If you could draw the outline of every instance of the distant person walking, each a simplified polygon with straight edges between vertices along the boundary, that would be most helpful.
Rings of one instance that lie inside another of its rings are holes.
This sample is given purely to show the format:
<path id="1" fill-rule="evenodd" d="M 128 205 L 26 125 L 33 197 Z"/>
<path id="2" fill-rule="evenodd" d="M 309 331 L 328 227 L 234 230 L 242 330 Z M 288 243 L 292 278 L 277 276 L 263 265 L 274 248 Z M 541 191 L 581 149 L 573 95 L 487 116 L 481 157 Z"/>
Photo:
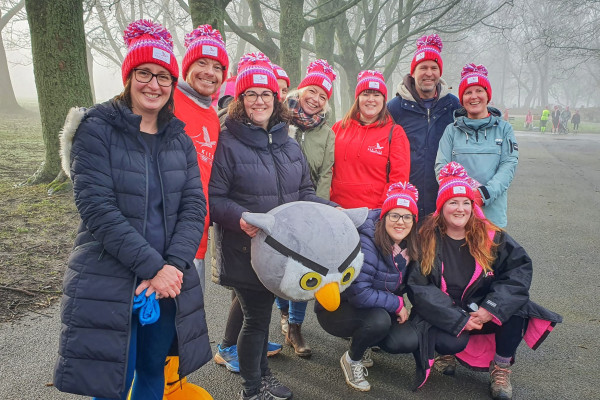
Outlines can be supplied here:
<path id="1" fill-rule="evenodd" d="M 543 110 L 540 119 L 540 130 L 542 133 L 546 131 L 546 126 L 548 121 L 550 117 L 550 113 L 549 108 L 547 105 Z"/>
<path id="2" fill-rule="evenodd" d="M 533 116 L 531 110 L 528 110 L 528 113 L 525 118 L 524 128 L 528 130 L 531 130 L 533 127 Z"/>
<path id="3" fill-rule="evenodd" d="M 578 110 L 576 110 L 572 117 L 571 121 L 573 124 L 573 129 L 574 133 L 578 132 L 581 119 L 580 115 Z"/>
<path id="4" fill-rule="evenodd" d="M 558 133 L 558 127 L 559 129 L 561 111 L 558 105 L 556 105 L 553 110 L 551 115 L 553 127 L 552 132 L 554 133 Z"/>

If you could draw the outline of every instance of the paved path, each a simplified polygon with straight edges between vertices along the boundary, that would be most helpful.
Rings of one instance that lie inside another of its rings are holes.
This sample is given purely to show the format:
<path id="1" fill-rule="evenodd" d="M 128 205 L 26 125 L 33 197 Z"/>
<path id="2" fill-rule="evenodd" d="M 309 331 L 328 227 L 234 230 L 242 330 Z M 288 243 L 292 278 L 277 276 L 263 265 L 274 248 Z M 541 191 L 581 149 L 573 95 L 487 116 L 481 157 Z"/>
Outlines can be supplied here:
<path id="1" fill-rule="evenodd" d="M 536 352 L 523 345 L 519 348 L 512 376 L 515 399 L 598 399 L 597 378 L 600 355 L 600 309 L 598 305 L 598 252 L 600 242 L 600 135 L 561 136 L 535 133 L 517 133 L 521 157 L 516 178 L 510 189 L 508 230 L 528 251 L 534 262 L 534 278 L 530 296 L 537 302 L 563 315 L 565 320 Z M 347 342 L 328 335 L 319 327 L 313 312 L 309 310 L 303 329 L 307 341 L 312 345 L 314 354 L 310 360 L 297 359 L 289 348 L 271 360 L 271 366 L 281 380 L 292 388 L 297 400 L 328 399 L 487 399 L 487 374 L 472 372 L 460 366 L 454 378 L 433 374 L 426 386 L 417 393 L 409 391 L 414 365 L 411 355 L 392 356 L 380 352 L 374 354 L 375 367 L 369 369 L 368 379 L 374 388 L 368 393 L 352 391 L 345 383 L 339 365 L 339 358 L 347 348 Z M 32 313 L 16 323 L 0 324 L 0 399 L 12 400 L 55 399 L 81 399 L 81 397 L 61 393 L 45 384 L 51 381 L 59 331 L 58 305 L 45 311 L 47 317 Z M 190 380 L 205 387 L 218 400 L 235 399 L 240 388 L 240 377 L 211 362 L 190 376 Z M 229 304 L 229 291 L 209 283 L 207 294 L 207 315 L 212 341 L 220 341 Z M 283 341 L 278 329 L 278 316 L 274 310 L 271 339 Z"/>

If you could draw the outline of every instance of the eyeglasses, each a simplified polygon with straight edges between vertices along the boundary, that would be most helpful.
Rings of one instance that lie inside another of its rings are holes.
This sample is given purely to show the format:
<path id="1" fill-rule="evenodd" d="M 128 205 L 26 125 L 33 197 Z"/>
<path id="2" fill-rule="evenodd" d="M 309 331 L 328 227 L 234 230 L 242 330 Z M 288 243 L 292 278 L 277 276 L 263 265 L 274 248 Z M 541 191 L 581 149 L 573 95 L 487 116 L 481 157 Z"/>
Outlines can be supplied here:
<path id="1" fill-rule="evenodd" d="M 391 222 L 397 222 L 401 219 L 405 224 L 412 223 L 414 220 L 414 215 L 412 214 L 406 214 L 402 215 L 397 213 L 389 213 L 388 212 L 387 217 Z"/>
<path id="2" fill-rule="evenodd" d="M 158 84 L 163 87 L 167 87 L 172 86 L 175 79 L 172 75 L 162 73 L 158 74 L 154 74 L 147 70 L 134 68 L 134 75 L 136 80 L 141 83 L 149 83 L 155 76 Z"/>
<path id="3" fill-rule="evenodd" d="M 261 98 L 264 103 L 268 103 L 272 102 L 275 95 L 272 91 L 266 91 L 259 94 L 253 91 L 247 91 L 240 96 L 242 96 L 247 100 L 249 104 L 253 104 L 257 101 L 258 97 L 262 97 Z"/>

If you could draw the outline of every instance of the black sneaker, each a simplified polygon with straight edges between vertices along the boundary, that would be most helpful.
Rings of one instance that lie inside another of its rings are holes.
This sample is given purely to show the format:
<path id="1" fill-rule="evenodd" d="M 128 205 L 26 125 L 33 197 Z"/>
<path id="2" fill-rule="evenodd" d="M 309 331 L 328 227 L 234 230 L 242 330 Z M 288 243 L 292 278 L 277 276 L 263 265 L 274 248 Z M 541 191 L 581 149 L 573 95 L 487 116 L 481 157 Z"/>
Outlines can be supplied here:
<path id="1" fill-rule="evenodd" d="M 277 400 L 285 400 L 292 399 L 293 395 L 290 389 L 282 384 L 273 374 L 269 374 L 262 377 L 261 385 L 261 389 L 260 391 L 271 396 L 272 397 L 265 397 L 265 398 Z"/>

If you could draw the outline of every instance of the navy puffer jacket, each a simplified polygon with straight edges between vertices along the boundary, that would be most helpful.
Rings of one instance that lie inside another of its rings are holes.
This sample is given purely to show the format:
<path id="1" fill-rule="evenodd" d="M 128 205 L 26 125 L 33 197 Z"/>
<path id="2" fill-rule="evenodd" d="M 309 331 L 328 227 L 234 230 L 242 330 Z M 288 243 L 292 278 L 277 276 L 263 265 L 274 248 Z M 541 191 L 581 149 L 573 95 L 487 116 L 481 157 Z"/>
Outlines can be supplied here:
<path id="1" fill-rule="evenodd" d="M 81 222 L 65 274 L 61 307 L 62 326 L 53 385 L 62 391 L 97 397 L 116 398 L 124 390 L 134 291 L 139 280 L 152 279 L 167 262 L 184 271 L 182 293 L 175 299 L 177 306 L 176 323 L 181 376 L 188 375 L 211 359 L 211 354 L 199 277 L 193 267 L 193 259 L 201 238 L 206 210 L 193 141 L 184 133 L 182 122 L 174 118 L 161 129 L 163 138 L 156 154 L 162 193 L 148 193 L 147 182 L 149 157 L 146 153 L 139 130 L 141 117 L 132 113 L 122 102 L 113 100 L 93 107 L 83 114 L 81 110 L 72 109 L 62 134 L 63 160 L 73 181 L 75 202 L 81 217 Z M 160 254 L 148 244 L 145 235 L 148 200 L 149 196 L 162 196 L 165 248 L 164 254 Z"/>
<path id="2" fill-rule="evenodd" d="M 382 308 L 391 313 L 395 313 L 400 305 L 400 297 L 404 293 L 407 264 L 406 259 L 401 255 L 396 256 L 394 260 L 392 255 L 384 256 L 376 246 L 374 241 L 375 225 L 379 220 L 381 209 L 370 210 L 367 220 L 358 228 L 361 242 L 361 250 L 364 255 L 364 262 L 360 274 L 342 294 L 342 298 L 357 308 Z"/>
<path id="3" fill-rule="evenodd" d="M 211 220 L 218 224 L 216 235 L 218 239 L 216 257 L 219 270 L 219 281 L 221 285 L 256 290 L 266 290 L 251 267 L 250 254 L 250 237 L 240 229 L 240 220 L 242 213 L 247 211 L 265 213 L 282 204 L 294 201 L 312 201 L 324 204 L 336 205 L 316 196 L 310 176 L 309 167 L 298 143 L 288 136 L 288 125 L 284 123 L 275 124 L 269 131 L 254 125 L 247 125 L 227 117 L 226 129 L 221 132 L 214 159 L 209 187 L 209 200 Z"/>

